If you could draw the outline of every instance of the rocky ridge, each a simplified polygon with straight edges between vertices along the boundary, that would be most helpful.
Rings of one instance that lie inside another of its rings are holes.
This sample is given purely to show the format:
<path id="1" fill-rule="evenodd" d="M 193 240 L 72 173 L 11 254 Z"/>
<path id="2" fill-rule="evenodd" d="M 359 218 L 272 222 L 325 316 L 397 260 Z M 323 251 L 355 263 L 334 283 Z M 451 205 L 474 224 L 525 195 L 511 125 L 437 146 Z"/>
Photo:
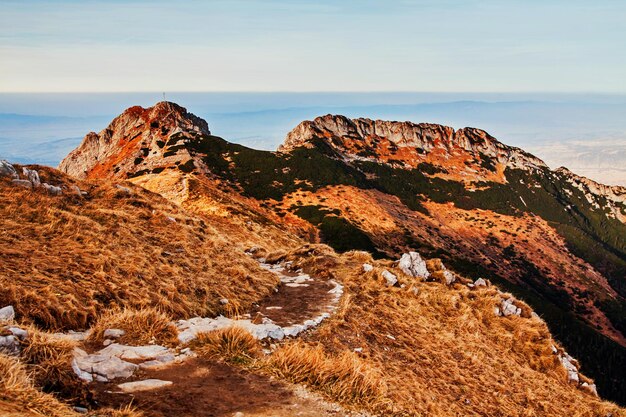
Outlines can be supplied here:
<path id="1" fill-rule="evenodd" d="M 554 171 L 565 176 L 568 182 L 577 189 L 584 193 L 589 203 L 593 205 L 596 209 L 606 209 L 610 211 L 608 214 L 626 224 L 626 187 L 604 185 L 582 176 L 577 175 L 565 167 L 561 167 Z M 602 197 L 607 200 L 605 206 L 597 197 Z"/>
<path id="2" fill-rule="evenodd" d="M 303 121 L 287 135 L 283 145 L 279 146 L 279 152 L 289 152 L 299 147 L 312 147 L 314 139 L 321 139 L 348 159 L 356 159 L 403 165 L 408 168 L 415 168 L 423 162 L 450 168 L 456 163 L 470 180 L 494 179 L 490 172 L 506 167 L 515 169 L 532 170 L 546 167 L 544 162 L 523 150 L 503 144 L 483 130 L 469 127 L 456 130 L 451 127 L 436 124 L 373 120 L 366 118 L 350 119 L 344 116 L 327 114 L 310 121 Z M 492 168 L 484 165 L 495 164 Z"/>

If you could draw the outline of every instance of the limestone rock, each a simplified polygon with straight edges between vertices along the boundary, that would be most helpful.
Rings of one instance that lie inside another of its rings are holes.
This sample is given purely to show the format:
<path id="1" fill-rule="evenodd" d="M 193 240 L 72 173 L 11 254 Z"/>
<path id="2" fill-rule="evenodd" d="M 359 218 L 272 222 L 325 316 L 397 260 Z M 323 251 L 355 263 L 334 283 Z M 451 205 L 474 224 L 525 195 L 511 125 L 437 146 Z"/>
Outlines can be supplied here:
<path id="1" fill-rule="evenodd" d="M 509 316 L 514 315 L 521 316 L 522 311 L 521 308 L 517 307 L 514 303 L 513 299 L 509 298 L 505 299 L 502 299 L 500 307 L 496 309 L 496 315 L 501 316 Z"/>
<path id="2" fill-rule="evenodd" d="M 163 101 L 149 108 L 135 106 L 127 109 L 104 129 L 98 133 L 91 132 L 85 136 L 80 146 L 71 152 L 59 165 L 60 170 L 74 177 L 87 178 L 94 171 L 98 176 L 125 179 L 139 172 L 145 173 L 157 169 L 178 165 L 195 167 L 203 164 L 185 145 L 189 143 L 201 141 L 211 134 L 206 121 L 190 113 L 184 108 L 174 103 Z"/>
<path id="3" fill-rule="evenodd" d="M 167 353 L 168 349 L 162 346 L 157 345 L 139 346 L 128 346 L 114 343 L 99 351 L 98 354 L 106 356 L 115 357 L 125 360 L 147 360 L 156 358 Z"/>
<path id="4" fill-rule="evenodd" d="M 26 178 L 28 180 L 32 183 L 33 187 L 39 187 L 41 184 L 40 178 L 38 173 L 36 170 L 32 170 L 25 167 L 23 167 L 22 170 L 23 174 Z"/>
<path id="5" fill-rule="evenodd" d="M 283 145 L 278 148 L 279 152 L 288 153 L 299 147 L 313 147 L 316 138 L 325 138 L 326 143 L 348 159 L 363 159 L 386 163 L 397 163 L 399 153 L 395 152 L 388 155 L 380 155 L 381 142 L 394 149 L 402 148 L 402 164 L 416 168 L 422 160 L 420 155 L 438 148 L 446 157 L 465 152 L 479 159 L 488 158 L 507 167 L 515 169 L 534 170 L 546 167 L 544 162 L 523 150 L 503 144 L 483 130 L 467 127 L 455 131 L 452 127 L 434 124 L 375 120 L 364 118 L 350 119 L 344 116 L 331 114 L 315 118 L 313 121 L 304 121 L 287 134 Z M 472 167 L 458 167 L 471 175 L 482 169 L 479 164 Z M 365 158 L 363 154 L 374 156 Z"/>
<path id="6" fill-rule="evenodd" d="M 11 321 L 15 319 L 15 312 L 13 306 L 9 305 L 0 309 L 0 320 L 3 321 Z"/>
<path id="7" fill-rule="evenodd" d="M 103 336 L 106 338 L 112 339 L 116 339 L 122 337 L 126 333 L 124 330 L 120 329 L 107 329 L 103 332 Z"/>
<path id="8" fill-rule="evenodd" d="M 426 263 L 417 252 L 410 252 L 402 255 L 402 256 L 397 266 L 406 274 L 410 276 L 426 279 L 430 277 L 430 273 L 427 268 Z"/>
<path id="9" fill-rule="evenodd" d="M 28 339 L 28 331 L 24 329 L 22 329 L 18 327 L 8 327 L 7 330 L 20 340 L 23 341 L 27 339 Z"/>
<path id="10" fill-rule="evenodd" d="M 170 386 L 173 384 L 171 381 L 167 381 L 156 379 L 146 379 L 148 380 L 137 381 L 124 383 L 117 386 L 122 392 L 126 392 L 128 393 L 145 391 L 154 390 Z"/>
<path id="11" fill-rule="evenodd" d="M 586 390 L 592 394 L 597 397 L 598 395 L 597 388 L 595 384 L 590 384 L 586 382 L 584 382 L 581 384 L 581 388 L 585 390 Z"/>
<path id="12" fill-rule="evenodd" d="M 487 285 L 487 284 L 486 280 L 482 278 L 479 278 L 474 282 L 474 286 L 477 287 L 486 287 Z"/>
<path id="13" fill-rule="evenodd" d="M 100 353 L 89 355 L 79 349 L 76 349 L 74 359 L 72 363 L 72 367 L 78 377 L 86 381 L 90 382 L 94 380 L 105 382 L 117 378 L 128 378 L 134 374 L 138 366 L 132 363 L 124 361 L 118 357 Z"/>
<path id="14" fill-rule="evenodd" d="M 29 189 L 31 189 L 33 188 L 33 184 L 28 180 L 17 179 L 13 179 L 12 182 L 14 185 Z"/>
<path id="15" fill-rule="evenodd" d="M 0 160 L 0 176 L 7 176 L 15 179 L 19 178 L 17 172 L 13 166 L 8 161 L 4 160 Z"/>
<path id="16" fill-rule="evenodd" d="M 365 273 L 372 271 L 374 269 L 372 265 L 365 263 L 362 267 L 364 272 L 367 272 Z"/>
<path id="17" fill-rule="evenodd" d="M 388 286 L 394 286 L 398 281 L 397 276 L 387 270 L 383 270 L 381 274 L 381 276 L 385 279 Z"/>
<path id="18" fill-rule="evenodd" d="M 51 185 L 47 183 L 42 183 L 41 186 L 51 195 L 61 195 L 62 193 L 62 188 L 60 187 Z"/>

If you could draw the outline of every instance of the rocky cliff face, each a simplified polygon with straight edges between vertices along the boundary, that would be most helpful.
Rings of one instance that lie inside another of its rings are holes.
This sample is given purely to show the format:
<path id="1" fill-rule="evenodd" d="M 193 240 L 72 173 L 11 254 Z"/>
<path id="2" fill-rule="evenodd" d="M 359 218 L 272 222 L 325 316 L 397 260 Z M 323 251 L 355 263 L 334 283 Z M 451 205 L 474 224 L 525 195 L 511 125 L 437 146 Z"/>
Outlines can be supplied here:
<path id="1" fill-rule="evenodd" d="M 347 159 L 357 159 L 415 168 L 421 163 L 431 164 L 442 169 L 438 176 L 445 178 L 465 180 L 489 180 L 506 181 L 501 172 L 506 168 L 533 170 L 546 167 L 543 161 L 520 149 L 503 144 L 483 130 L 468 127 L 456 130 L 450 127 L 435 124 L 373 120 L 365 118 L 351 119 L 344 116 L 329 114 L 300 124 L 287 135 L 284 144 L 279 148 L 279 152 L 289 152 L 299 147 L 313 147 L 315 140 L 321 139 L 336 150 Z"/>
<path id="2" fill-rule="evenodd" d="M 184 108 L 174 103 L 161 102 L 150 108 L 143 108 L 139 106 L 131 107 L 111 122 L 107 128 L 98 133 L 92 132 L 86 135 L 80 146 L 69 154 L 59 165 L 60 170 L 78 178 L 86 178 L 111 177 L 124 178 L 151 172 L 170 166 L 185 166 L 187 163 L 190 169 L 196 166 L 192 156 L 183 144 L 187 142 L 199 140 L 200 136 L 211 134 L 206 121 L 190 113 Z"/>
<path id="3" fill-rule="evenodd" d="M 566 178 L 567 182 L 580 191 L 583 192 L 589 203 L 597 210 L 602 210 L 606 211 L 608 216 L 619 219 L 622 223 L 626 223 L 626 188 L 619 186 L 609 186 L 601 184 L 582 176 L 577 175 L 564 167 L 560 167 L 555 172 L 562 175 Z"/>

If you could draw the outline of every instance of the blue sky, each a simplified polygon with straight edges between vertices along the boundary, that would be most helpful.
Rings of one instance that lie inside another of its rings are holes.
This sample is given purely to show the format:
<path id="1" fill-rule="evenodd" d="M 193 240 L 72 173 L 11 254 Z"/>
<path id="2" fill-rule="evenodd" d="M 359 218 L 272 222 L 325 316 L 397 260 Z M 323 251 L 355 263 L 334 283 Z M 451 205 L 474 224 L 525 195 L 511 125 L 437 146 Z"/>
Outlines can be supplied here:
<path id="1" fill-rule="evenodd" d="M 240 0 L 218 1 L 71 1 L 1 0 L 0 5 L 0 92 L 91 91 L 111 92 L 128 91 L 414 91 L 521 92 L 538 91 L 626 93 L 626 1 L 531 0 L 521 1 L 436 0 L 402 1 L 256 1 Z"/>

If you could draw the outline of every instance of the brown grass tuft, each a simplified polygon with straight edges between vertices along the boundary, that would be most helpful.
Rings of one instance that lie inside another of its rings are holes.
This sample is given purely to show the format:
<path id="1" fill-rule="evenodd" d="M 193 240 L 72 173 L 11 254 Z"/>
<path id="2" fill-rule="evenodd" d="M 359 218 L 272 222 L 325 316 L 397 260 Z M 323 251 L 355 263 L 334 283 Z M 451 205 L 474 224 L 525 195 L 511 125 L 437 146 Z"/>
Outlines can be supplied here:
<path id="1" fill-rule="evenodd" d="M 338 355 L 328 355 L 320 345 L 312 346 L 301 343 L 291 343 L 284 346 L 274 352 L 267 360 L 267 368 L 271 372 L 296 383 L 304 383 L 323 392 L 332 399 L 345 404 L 361 406 L 368 409 L 378 409 L 383 404 L 386 388 L 379 373 L 351 352 L 344 352 Z"/>
<path id="2" fill-rule="evenodd" d="M 126 309 L 109 311 L 103 314 L 95 323 L 89 336 L 88 341 L 92 343 L 102 343 L 104 339 L 104 332 L 108 329 L 120 329 L 125 331 L 125 335 L 115 340 L 122 344 L 139 346 L 151 343 L 155 343 L 168 346 L 176 345 L 178 342 L 177 338 L 178 332 L 171 319 L 168 315 L 154 308 L 147 307 L 140 309 Z"/>
<path id="3" fill-rule="evenodd" d="M 256 357 L 260 349 L 258 341 L 247 331 L 240 327 L 232 327 L 211 332 L 199 333 L 193 344 L 194 350 L 201 355 L 213 358 L 219 358 L 231 363 L 238 364 L 248 364 Z"/>
<path id="4" fill-rule="evenodd" d="M 46 392 L 52 392 L 64 398 L 80 398 L 84 392 L 84 385 L 76 376 L 72 369 L 73 352 L 77 344 L 74 340 L 59 337 L 40 331 L 33 327 L 28 328 L 29 337 L 23 344 L 21 355 L 21 361 L 26 364 L 31 373 L 34 384 Z"/>
<path id="5" fill-rule="evenodd" d="M 1 354 L 0 355 L 0 401 L 5 401 L 11 404 L 17 410 L 21 411 L 26 410 L 34 413 L 51 417 L 75 417 L 79 415 L 74 412 L 65 404 L 56 399 L 52 395 L 43 393 L 37 390 L 30 379 L 25 367 L 17 359 Z"/>

